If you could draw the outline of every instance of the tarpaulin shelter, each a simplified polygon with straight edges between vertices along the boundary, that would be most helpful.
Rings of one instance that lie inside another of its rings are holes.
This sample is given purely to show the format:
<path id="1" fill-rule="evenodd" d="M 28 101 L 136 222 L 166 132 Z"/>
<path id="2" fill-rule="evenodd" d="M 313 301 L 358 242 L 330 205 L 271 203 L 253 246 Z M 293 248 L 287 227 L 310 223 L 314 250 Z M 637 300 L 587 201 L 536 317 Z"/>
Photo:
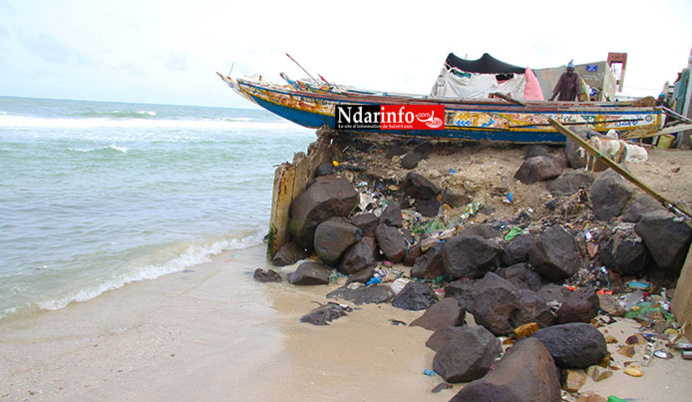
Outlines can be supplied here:
<path id="1" fill-rule="evenodd" d="M 517 100 L 544 100 L 538 80 L 530 68 L 521 67 L 509 64 L 496 59 L 487 53 L 477 60 L 468 60 L 460 58 L 451 53 L 447 57 L 442 70 L 435 83 L 431 92 L 432 97 L 464 99 L 485 99 L 492 98 L 491 94 L 498 92 L 504 95 L 508 95 Z"/>

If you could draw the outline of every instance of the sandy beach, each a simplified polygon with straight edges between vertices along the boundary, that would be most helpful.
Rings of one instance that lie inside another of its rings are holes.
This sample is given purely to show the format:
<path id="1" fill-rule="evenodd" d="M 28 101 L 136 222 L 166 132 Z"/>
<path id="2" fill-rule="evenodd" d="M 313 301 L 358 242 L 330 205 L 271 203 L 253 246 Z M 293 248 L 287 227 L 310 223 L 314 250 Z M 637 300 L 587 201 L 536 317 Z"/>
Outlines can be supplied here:
<path id="1" fill-rule="evenodd" d="M 3 346 L 0 350 L 0 400 L 93 401 L 233 400 L 354 401 L 449 400 L 460 388 L 460 384 L 438 394 L 429 392 L 443 379 L 424 375 L 423 370 L 432 367 L 433 351 L 424 346 L 431 332 L 425 329 L 391 324 L 390 318 L 409 323 L 423 313 L 401 310 L 388 305 L 365 305 L 324 327 L 300 323 L 298 318 L 325 300 L 324 294 L 337 285 L 300 287 L 285 284 L 262 284 L 251 279 L 255 268 L 266 266 L 263 246 L 248 249 L 227 252 L 216 257 L 212 262 L 154 280 L 135 283 L 87 302 L 73 304 L 62 310 L 52 311 L 0 323 L 0 336 Z M 692 373 L 692 363 L 681 359 L 678 353 L 672 360 L 654 359 L 641 378 L 630 377 L 619 370 L 609 379 L 596 383 L 589 379 L 582 389 L 639 401 L 684 400 L 692 388 L 686 381 Z M 637 332 L 638 324 L 629 320 L 620 320 L 617 324 L 602 327 L 622 343 L 629 334 Z M 618 343 L 608 346 L 618 364 L 640 359 L 642 348 L 630 360 L 616 353 Z"/>

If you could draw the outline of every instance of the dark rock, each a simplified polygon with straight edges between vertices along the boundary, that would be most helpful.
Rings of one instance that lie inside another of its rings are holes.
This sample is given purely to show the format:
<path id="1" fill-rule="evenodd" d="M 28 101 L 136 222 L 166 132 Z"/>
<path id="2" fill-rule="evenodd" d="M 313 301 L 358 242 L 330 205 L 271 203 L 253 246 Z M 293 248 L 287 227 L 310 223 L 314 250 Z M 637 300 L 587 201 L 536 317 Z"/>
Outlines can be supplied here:
<path id="1" fill-rule="evenodd" d="M 499 265 L 502 249 L 498 243 L 484 239 L 475 235 L 453 237 L 445 242 L 442 248 L 442 256 L 445 272 L 449 273 L 453 278 L 469 277 L 470 278 L 481 278 L 488 272 L 496 269 Z"/>
<path id="2" fill-rule="evenodd" d="M 376 238 L 380 248 L 387 259 L 393 263 L 401 262 L 404 258 L 406 250 L 406 242 L 397 228 L 384 224 L 379 224 L 376 230 Z"/>
<path id="3" fill-rule="evenodd" d="M 410 326 L 419 326 L 432 331 L 437 331 L 445 328 L 449 326 L 459 326 L 464 320 L 466 312 L 456 299 L 450 298 L 446 298 L 434 304 L 420 317 L 410 323 Z"/>
<path id="4" fill-rule="evenodd" d="M 409 172 L 401 184 L 401 188 L 404 192 L 404 193 L 417 200 L 435 198 L 441 191 L 439 187 L 431 181 L 417 173 Z"/>
<path id="5" fill-rule="evenodd" d="M 413 169 L 417 167 L 419 162 L 423 159 L 423 155 L 419 153 L 415 152 L 409 152 L 403 156 L 401 160 L 401 164 L 402 168 L 409 170 Z"/>
<path id="6" fill-rule="evenodd" d="M 347 286 L 339 288 L 327 294 L 326 298 L 347 300 L 352 302 L 357 305 L 368 304 L 379 304 L 389 302 L 394 296 L 394 295 L 390 287 L 386 285 L 376 285 L 374 286 L 367 286 L 351 289 Z"/>
<path id="7" fill-rule="evenodd" d="M 632 187 L 628 186 L 622 177 L 612 170 L 608 170 L 601 174 L 594 182 L 589 193 L 589 197 L 592 203 L 595 216 L 600 220 L 607 221 L 620 215 L 627 204 L 632 193 Z"/>
<path id="8" fill-rule="evenodd" d="M 528 159 L 532 157 L 539 156 L 548 156 L 553 154 L 552 149 L 545 145 L 532 145 L 525 148 L 524 159 Z"/>
<path id="9" fill-rule="evenodd" d="M 307 261 L 299 265 L 295 271 L 287 275 L 288 282 L 294 285 L 317 285 L 328 284 L 329 282 L 330 271 L 323 264 L 312 261 Z"/>
<path id="10" fill-rule="evenodd" d="M 467 278 L 461 278 L 454 281 L 445 287 L 445 297 L 452 297 L 458 300 L 464 308 L 468 310 L 473 305 L 473 291 L 478 284 L 479 280 Z"/>
<path id="11" fill-rule="evenodd" d="M 542 286 L 541 278 L 539 274 L 535 271 L 526 263 L 520 263 L 508 267 L 502 268 L 496 271 L 497 274 L 511 283 L 518 289 L 528 289 L 536 292 L 540 290 Z"/>
<path id="12" fill-rule="evenodd" d="M 258 268 L 254 271 L 253 278 L 260 282 L 282 282 L 282 278 L 276 271 L 269 269 Z"/>
<path id="13" fill-rule="evenodd" d="M 349 275 L 348 279 L 346 283 L 348 285 L 352 283 L 357 282 L 367 284 L 372 277 L 373 277 L 375 272 L 374 267 L 367 267 L 369 268 L 364 268 Z"/>
<path id="14" fill-rule="evenodd" d="M 379 223 L 394 227 L 401 228 L 403 223 L 403 220 L 401 208 L 395 203 L 389 203 L 385 208 L 379 218 Z"/>
<path id="15" fill-rule="evenodd" d="M 625 315 L 626 311 L 624 307 L 615 296 L 603 293 L 605 294 L 598 294 L 600 308 L 608 314 L 617 317 L 621 317 Z"/>
<path id="16" fill-rule="evenodd" d="M 421 248 L 421 242 L 419 241 L 410 247 L 405 257 L 403 262 L 404 266 L 413 267 L 418 258 L 423 255 Z"/>
<path id="17" fill-rule="evenodd" d="M 309 257 L 308 253 L 304 249 L 293 242 L 289 242 L 282 245 L 272 259 L 272 264 L 275 266 L 284 266 L 293 264 L 302 259 Z"/>
<path id="18" fill-rule="evenodd" d="M 563 304 L 566 299 L 572 292 L 564 286 L 553 284 L 547 284 L 541 288 L 538 292 L 548 302 L 552 301 L 556 301 Z"/>
<path id="19" fill-rule="evenodd" d="M 500 341 L 491 333 L 483 327 L 478 326 L 474 327 L 464 327 L 440 350 L 436 354 L 433 361 L 433 370 L 448 382 L 455 383 L 472 381 L 484 376 L 502 351 Z"/>
<path id="20" fill-rule="evenodd" d="M 393 306 L 401 309 L 418 311 L 427 309 L 439 300 L 438 298 L 430 286 L 425 283 L 412 281 L 407 284 L 395 298 L 392 303 Z"/>
<path id="21" fill-rule="evenodd" d="M 314 175 L 314 177 L 326 176 L 331 175 L 335 173 L 335 168 L 332 163 L 328 163 L 327 162 L 320 164 L 316 169 Z"/>
<path id="22" fill-rule="evenodd" d="M 572 168 L 577 169 L 585 167 L 585 161 L 579 154 L 578 150 L 580 145 L 567 138 L 564 154 L 565 157 Z M 593 136 L 601 136 L 598 132 L 592 129 L 585 127 L 570 127 L 572 131 L 583 139 L 586 140 Z M 596 166 L 603 165 L 600 162 Z"/>
<path id="23" fill-rule="evenodd" d="M 600 363 L 607 355 L 607 350 L 605 338 L 599 331 L 590 324 L 573 322 L 568 324 L 556 325 L 538 330 L 532 337 L 539 339 L 547 348 L 554 360 L 556 365 L 562 368 L 571 369 L 585 369 L 593 365 Z"/>
<path id="24" fill-rule="evenodd" d="M 429 199 L 421 199 L 417 200 L 415 204 L 415 208 L 422 216 L 427 217 L 433 217 L 437 215 L 439 211 L 441 205 L 439 201 L 435 198 L 431 198 Z"/>
<path id="25" fill-rule="evenodd" d="M 668 214 L 660 213 L 650 213 L 643 216 L 635 226 L 635 230 L 641 237 L 648 252 L 656 266 L 664 270 L 669 271 L 677 275 L 681 271 L 683 263 L 689 249 L 692 238 L 692 230 L 684 221 L 678 222 Z"/>
<path id="26" fill-rule="evenodd" d="M 575 243 L 573 236 L 559 225 L 554 225 L 540 235 L 536 237 L 529 251 L 529 260 L 531 264 L 541 276 L 550 280 L 557 281 L 561 281 L 570 277 L 580 268 L 581 262 L 581 258 Z"/>
<path id="27" fill-rule="evenodd" d="M 325 264 L 332 266 L 337 264 L 348 247 L 359 241 L 362 235 L 360 229 L 356 226 L 349 223 L 329 220 L 318 225 L 315 231 L 314 240 L 314 249 L 316 253 Z"/>
<path id="28" fill-rule="evenodd" d="M 448 326 L 448 327 L 435 331 L 428 339 L 425 346 L 436 352 L 440 350 L 455 336 L 465 327 L 457 326 Z"/>
<path id="29" fill-rule="evenodd" d="M 359 195 L 348 180 L 342 177 L 332 175 L 316 177 L 304 191 L 293 200 L 290 207 L 290 217 L 289 230 L 295 242 L 300 246 L 312 250 L 315 230 L 319 224 L 331 217 L 337 216 L 344 217 L 350 213 L 359 201 Z"/>
<path id="30" fill-rule="evenodd" d="M 309 313 L 301 317 L 300 322 L 309 323 L 315 325 L 328 325 L 328 323 L 343 316 L 347 315 L 345 310 L 342 307 L 335 303 L 328 303 L 313 310 Z"/>
<path id="31" fill-rule="evenodd" d="M 472 198 L 467 194 L 457 194 L 452 191 L 448 189 L 445 189 L 440 197 L 440 201 L 442 204 L 446 204 L 453 208 L 458 208 L 466 205 L 472 202 Z"/>
<path id="32" fill-rule="evenodd" d="M 459 232 L 458 237 L 470 236 L 475 235 L 487 240 L 495 239 L 502 237 L 502 233 L 500 230 L 489 224 L 479 224 L 473 225 Z"/>
<path id="33" fill-rule="evenodd" d="M 567 166 L 566 160 L 561 157 L 551 155 L 549 156 L 537 156 L 526 159 L 515 174 L 514 178 L 525 184 L 532 184 L 536 182 L 548 180 L 558 177 Z"/>
<path id="34" fill-rule="evenodd" d="M 476 323 L 486 328 L 496 335 L 507 335 L 512 333 L 515 326 L 513 320 L 519 310 L 519 297 L 513 285 L 506 280 L 493 273 L 489 272 L 478 284 L 472 292 L 473 303 L 468 310 L 473 314 Z"/>
<path id="35" fill-rule="evenodd" d="M 345 274 L 350 275 L 368 268 L 374 268 L 377 263 L 376 259 L 377 255 L 377 244 L 375 239 L 371 237 L 363 237 L 358 242 L 353 245 L 344 253 L 342 263 L 340 264 L 339 271 Z"/>
<path id="36" fill-rule="evenodd" d="M 580 188 L 589 189 L 594 181 L 593 175 L 585 173 L 581 170 L 569 170 L 548 184 L 547 188 L 552 194 L 559 195 L 571 195 L 576 193 Z"/>
<path id="37" fill-rule="evenodd" d="M 375 231 L 379 223 L 379 218 L 375 214 L 371 213 L 366 213 L 364 214 L 356 215 L 351 218 L 351 223 L 361 229 L 364 237 L 375 237 Z"/>
<path id="38" fill-rule="evenodd" d="M 616 230 L 607 240 L 601 242 L 598 252 L 598 260 L 605 266 L 622 274 L 634 275 L 643 271 L 647 265 L 648 257 L 642 238 L 634 231 L 634 225 Z"/>
<path id="39" fill-rule="evenodd" d="M 501 261 L 503 265 L 508 266 L 514 265 L 523 262 L 528 261 L 529 251 L 533 242 L 533 236 L 529 234 L 522 234 L 517 236 L 504 246 Z"/>
<path id="40" fill-rule="evenodd" d="M 556 317 L 555 315 L 548 306 L 543 296 L 536 292 L 526 289 L 522 289 L 517 292 L 519 296 L 519 312 L 512 318 L 511 322 L 514 327 L 534 322 L 538 324 L 540 328 L 548 327 L 556 323 Z"/>
<path id="41" fill-rule="evenodd" d="M 635 223 L 639 221 L 643 215 L 654 212 L 660 212 L 665 211 L 665 208 L 653 197 L 647 194 L 634 193 L 631 202 L 626 207 L 620 219 L 624 222 L 630 222 Z"/>
<path id="42" fill-rule="evenodd" d="M 411 271 L 411 276 L 415 278 L 426 279 L 433 279 L 445 273 L 443 265 L 442 248 L 443 248 L 442 244 L 437 244 L 430 249 L 424 254 L 418 258 L 416 260 Z"/>
<path id="43" fill-rule="evenodd" d="M 501 401 L 524 402 L 553 402 L 561 400 L 560 377 L 553 360 L 548 350 L 538 339 L 528 338 L 515 343 L 504 355 L 494 368 L 485 376 L 464 386 L 451 400 L 455 402 L 497 402 Z"/>

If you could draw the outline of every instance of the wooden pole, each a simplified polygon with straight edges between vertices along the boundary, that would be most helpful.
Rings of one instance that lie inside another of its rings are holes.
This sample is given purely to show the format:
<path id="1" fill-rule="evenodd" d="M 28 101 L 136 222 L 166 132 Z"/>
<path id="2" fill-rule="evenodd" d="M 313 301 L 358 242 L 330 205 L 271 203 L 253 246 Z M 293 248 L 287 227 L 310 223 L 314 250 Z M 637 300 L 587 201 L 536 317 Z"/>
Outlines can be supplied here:
<path id="1" fill-rule="evenodd" d="M 587 152 L 597 158 L 597 160 L 603 163 L 642 190 L 646 193 L 652 196 L 662 204 L 666 208 L 677 215 L 681 215 L 689 224 L 692 219 L 692 215 L 675 204 L 645 184 L 640 181 L 627 171 L 611 159 L 603 155 L 586 141 L 570 130 L 552 118 L 549 119 L 550 124 L 557 130 L 571 140 L 578 144 Z"/>

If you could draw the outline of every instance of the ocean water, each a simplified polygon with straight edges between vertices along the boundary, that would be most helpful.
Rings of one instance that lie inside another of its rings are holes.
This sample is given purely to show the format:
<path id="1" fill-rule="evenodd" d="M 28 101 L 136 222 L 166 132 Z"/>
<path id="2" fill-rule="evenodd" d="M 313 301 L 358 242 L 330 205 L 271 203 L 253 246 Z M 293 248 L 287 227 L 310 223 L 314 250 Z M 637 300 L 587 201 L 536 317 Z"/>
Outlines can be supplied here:
<path id="1" fill-rule="evenodd" d="M 304 129 L 262 110 L 57 100 L 0 97 L 0 320 L 88 300 L 134 281 L 154 279 L 163 275 L 191 268 L 224 251 L 261 244 L 267 231 L 275 166 L 291 159 L 294 152 L 303 151 L 315 138 L 314 130 Z"/>

